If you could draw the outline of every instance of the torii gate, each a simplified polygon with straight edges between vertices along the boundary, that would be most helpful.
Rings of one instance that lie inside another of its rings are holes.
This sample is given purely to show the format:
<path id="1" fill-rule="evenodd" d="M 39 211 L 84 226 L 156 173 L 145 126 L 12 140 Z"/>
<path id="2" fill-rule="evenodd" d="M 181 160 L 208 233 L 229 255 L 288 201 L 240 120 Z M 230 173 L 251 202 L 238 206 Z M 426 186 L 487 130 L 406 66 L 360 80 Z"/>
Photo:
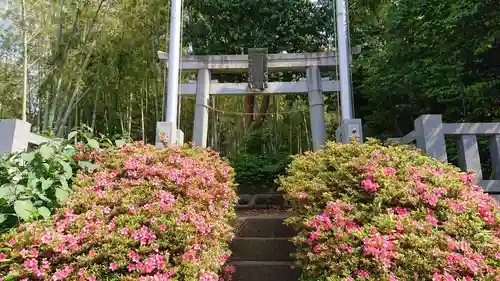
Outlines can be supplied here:
<path id="1" fill-rule="evenodd" d="M 324 112 L 324 103 L 323 92 L 340 92 L 339 81 L 332 81 L 327 77 L 321 78 L 320 70 L 330 68 L 338 64 L 336 52 L 303 53 L 283 54 L 267 54 L 265 49 L 249 49 L 249 55 L 222 55 L 200 56 L 183 56 L 181 62 L 181 68 L 184 73 L 197 73 L 197 82 L 180 85 L 181 95 L 196 95 L 196 103 L 193 132 L 193 140 L 196 145 L 206 147 L 208 134 L 208 108 L 210 95 L 242 95 L 253 94 L 260 95 L 287 94 L 291 93 L 308 94 L 310 113 L 312 142 L 314 151 L 320 150 L 326 140 L 326 128 Z M 272 72 L 293 71 L 306 73 L 307 77 L 295 82 L 267 82 L 267 71 Z M 249 83 L 221 83 L 211 80 L 211 73 L 245 73 L 249 72 Z M 342 128 L 345 136 L 353 136 L 361 138 L 361 121 L 357 119 L 343 120 Z M 174 126 L 165 122 L 158 122 L 157 128 L 162 129 L 168 136 L 171 142 L 183 143 L 183 132 L 171 130 Z M 168 61 L 168 54 L 159 50 L 158 55 L 159 59 Z M 352 53 L 359 53 L 361 48 L 357 47 L 352 49 Z"/>

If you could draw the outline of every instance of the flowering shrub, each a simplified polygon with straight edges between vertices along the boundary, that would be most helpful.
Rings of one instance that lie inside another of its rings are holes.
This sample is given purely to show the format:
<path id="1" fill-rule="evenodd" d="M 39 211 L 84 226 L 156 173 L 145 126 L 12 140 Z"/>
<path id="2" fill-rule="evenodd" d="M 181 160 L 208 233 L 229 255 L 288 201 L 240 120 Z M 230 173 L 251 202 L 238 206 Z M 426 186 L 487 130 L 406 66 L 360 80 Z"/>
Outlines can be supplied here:
<path id="1" fill-rule="evenodd" d="M 469 280 L 500 280 L 500 206 L 494 199 L 483 192 L 482 188 L 475 186 L 473 174 L 464 173 L 451 165 L 443 164 L 405 146 L 385 147 L 375 141 L 371 140 L 365 144 L 352 143 L 347 145 L 328 143 L 323 151 L 299 156 L 295 158 L 285 176 L 281 177 L 281 189 L 293 203 L 297 215 L 287 221 L 298 230 L 298 234 L 293 240 L 298 247 L 297 256 L 303 267 L 303 280 L 406 280 L 431 280 L 436 281 Z"/>
<path id="2" fill-rule="evenodd" d="M 217 280 L 221 267 L 229 257 L 228 244 L 233 235 L 229 220 L 234 217 L 233 206 L 236 200 L 232 169 L 213 152 L 199 148 L 175 147 L 161 149 L 135 142 L 117 149 L 102 152 L 100 156 L 100 169 L 89 175 L 80 172 L 74 184 L 75 192 L 55 213 L 50 220 L 21 224 L 16 232 L 3 235 L 0 240 L 0 280 L 76 280 L 80 281 L 107 280 L 194 280 L 206 281 Z"/>

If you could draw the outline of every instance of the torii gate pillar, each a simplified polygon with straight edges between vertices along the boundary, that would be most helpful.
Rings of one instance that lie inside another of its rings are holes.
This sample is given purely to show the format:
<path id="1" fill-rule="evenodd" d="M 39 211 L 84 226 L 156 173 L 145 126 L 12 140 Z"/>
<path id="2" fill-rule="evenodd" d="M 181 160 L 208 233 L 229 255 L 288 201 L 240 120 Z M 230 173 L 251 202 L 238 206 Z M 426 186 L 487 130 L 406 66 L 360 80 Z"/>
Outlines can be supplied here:
<path id="1" fill-rule="evenodd" d="M 306 72 L 308 88 L 308 99 L 310 111 L 310 115 L 311 129 L 313 151 L 321 150 L 325 143 L 326 139 L 326 125 L 324 113 L 324 98 L 322 93 L 321 84 L 321 80 L 320 71 L 317 66 L 311 66 L 307 68 Z"/>
<path id="2" fill-rule="evenodd" d="M 195 145 L 203 147 L 207 146 L 209 111 L 208 110 L 210 95 L 211 73 L 209 69 L 203 68 L 198 71 L 197 80 L 196 97 L 195 112 L 193 130 L 193 141 Z"/>

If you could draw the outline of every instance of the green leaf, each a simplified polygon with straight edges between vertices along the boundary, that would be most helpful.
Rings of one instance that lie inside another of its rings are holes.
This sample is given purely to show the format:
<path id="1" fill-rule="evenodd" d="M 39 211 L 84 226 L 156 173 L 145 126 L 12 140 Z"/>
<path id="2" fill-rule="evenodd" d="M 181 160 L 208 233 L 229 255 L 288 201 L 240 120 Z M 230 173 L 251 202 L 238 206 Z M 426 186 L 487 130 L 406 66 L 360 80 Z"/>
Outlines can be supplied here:
<path id="1" fill-rule="evenodd" d="M 93 171 L 99 168 L 100 166 L 96 164 L 91 163 L 87 161 L 79 161 L 78 164 L 81 168 L 88 169 L 89 171 Z"/>
<path id="2" fill-rule="evenodd" d="M 88 145 L 92 148 L 97 149 L 99 149 L 100 145 L 99 146 L 99 142 L 94 139 L 90 139 L 90 137 L 87 141 Z"/>
<path id="3" fill-rule="evenodd" d="M 8 273 L 6 277 L 5 275 L 4 281 L 11 281 L 18 280 L 20 277 L 20 273 L 17 271 L 12 271 Z"/>
<path id="4" fill-rule="evenodd" d="M 39 148 L 39 152 L 43 159 L 47 160 L 53 156 L 55 152 L 53 148 L 47 145 L 43 145 Z"/>
<path id="5" fill-rule="evenodd" d="M 41 181 L 42 185 L 42 190 L 44 191 L 50 188 L 54 182 L 52 179 L 43 179 L 43 177 Z"/>
<path id="6" fill-rule="evenodd" d="M 0 214 L 0 224 L 4 222 L 7 218 L 8 217 L 4 214 Z"/>
<path id="7" fill-rule="evenodd" d="M 45 193 L 40 192 L 40 191 L 36 189 L 32 191 L 34 192 L 34 194 L 38 196 L 41 199 L 46 202 L 50 203 L 53 201 L 45 195 Z"/>
<path id="8" fill-rule="evenodd" d="M 14 201 L 20 193 L 24 191 L 26 187 L 22 185 L 17 185 L 12 183 L 8 183 L 1 186 L 0 187 L 0 198 L 6 199 L 8 201 Z"/>
<path id="9" fill-rule="evenodd" d="M 69 192 L 61 188 L 56 188 L 55 193 L 55 195 L 58 201 L 61 202 L 65 200 L 69 197 Z"/>
<path id="10" fill-rule="evenodd" d="M 36 175 L 33 171 L 29 171 L 27 175 L 27 187 L 30 189 L 36 188 L 37 183 L 38 185 L 39 179 L 37 177 L 37 173 Z"/>
<path id="11" fill-rule="evenodd" d="M 68 135 L 67 139 L 70 140 L 77 136 L 78 135 L 78 131 L 72 131 L 74 132 L 70 132 Z"/>
<path id="12" fill-rule="evenodd" d="M 126 141 L 123 139 L 117 139 L 119 140 L 115 140 L 115 143 L 117 147 L 118 147 L 122 146 L 126 144 Z"/>
<path id="13" fill-rule="evenodd" d="M 22 153 L 21 155 L 21 159 L 27 162 L 32 162 L 35 157 L 35 153 L 33 152 L 28 152 L 26 153 Z"/>
<path id="14" fill-rule="evenodd" d="M 51 215 L 51 214 L 50 210 L 46 207 L 42 207 L 38 208 L 38 211 L 41 216 L 45 219 L 49 219 Z"/>
<path id="15" fill-rule="evenodd" d="M 68 163 L 61 159 L 59 159 L 57 160 L 62 167 L 63 168 L 65 177 L 69 179 L 70 178 L 73 176 L 73 170 L 71 166 Z"/>
<path id="16" fill-rule="evenodd" d="M 31 201 L 27 200 L 18 200 L 14 202 L 14 209 L 17 215 L 23 219 L 27 221 L 36 210 L 33 205 Z"/>
<path id="17" fill-rule="evenodd" d="M 11 194 L 11 190 L 10 186 L 12 186 L 12 184 L 8 183 L 9 184 L 5 184 L 1 186 L 0 187 L 0 198 L 4 198 L 7 199 Z"/>
<path id="18" fill-rule="evenodd" d="M 70 191 L 67 180 L 63 177 L 61 177 L 60 180 L 61 185 L 62 189 L 69 191 Z"/>
<path id="19" fill-rule="evenodd" d="M 43 206 L 44 205 L 44 201 L 40 200 L 36 200 L 38 201 L 33 202 L 34 206 L 38 207 L 39 206 Z"/>

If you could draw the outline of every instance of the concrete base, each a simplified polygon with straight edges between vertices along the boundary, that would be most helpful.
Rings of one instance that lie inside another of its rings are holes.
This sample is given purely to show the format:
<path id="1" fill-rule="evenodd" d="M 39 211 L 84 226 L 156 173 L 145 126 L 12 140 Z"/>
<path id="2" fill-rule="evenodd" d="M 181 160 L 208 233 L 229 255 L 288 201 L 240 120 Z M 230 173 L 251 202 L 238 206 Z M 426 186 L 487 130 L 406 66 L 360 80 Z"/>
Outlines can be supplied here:
<path id="1" fill-rule="evenodd" d="M 176 125 L 170 122 L 157 122 L 156 131 L 156 138 L 155 143 L 158 148 L 162 148 L 164 146 L 162 142 L 160 141 L 160 137 L 161 135 L 165 135 L 168 139 L 168 145 L 182 145 L 184 142 L 184 133 L 180 130 L 176 128 Z"/>
<path id="2" fill-rule="evenodd" d="M 346 144 L 350 143 L 350 138 L 353 137 L 357 139 L 361 143 L 363 142 L 362 125 L 361 119 L 348 119 L 346 120 L 342 120 L 341 126 L 340 127 L 340 131 L 342 143 Z"/>

